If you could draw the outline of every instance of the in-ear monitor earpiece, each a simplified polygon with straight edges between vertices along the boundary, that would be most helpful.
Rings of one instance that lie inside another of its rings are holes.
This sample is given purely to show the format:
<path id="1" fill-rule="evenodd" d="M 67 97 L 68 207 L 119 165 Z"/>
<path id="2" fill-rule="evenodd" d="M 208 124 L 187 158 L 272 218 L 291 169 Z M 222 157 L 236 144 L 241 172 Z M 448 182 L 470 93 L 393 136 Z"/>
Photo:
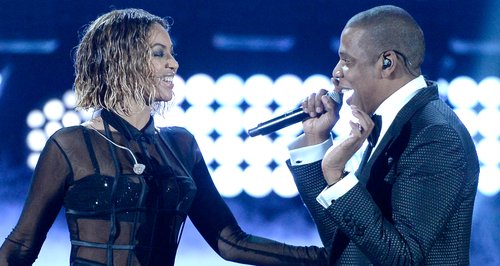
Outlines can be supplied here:
<path id="1" fill-rule="evenodd" d="M 389 59 L 385 57 L 384 56 L 383 65 L 383 69 L 387 69 L 388 68 L 392 65 L 392 61 Z"/>

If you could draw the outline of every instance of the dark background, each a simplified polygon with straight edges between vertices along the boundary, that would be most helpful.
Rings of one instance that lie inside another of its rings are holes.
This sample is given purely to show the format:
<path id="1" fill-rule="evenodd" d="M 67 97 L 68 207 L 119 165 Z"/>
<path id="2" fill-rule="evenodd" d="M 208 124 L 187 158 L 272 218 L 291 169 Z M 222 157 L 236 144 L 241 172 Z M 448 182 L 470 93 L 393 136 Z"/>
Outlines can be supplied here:
<path id="1" fill-rule="evenodd" d="M 348 1 L 302 0 L 204 1 L 198 0 L 160 1 L 104 1 L 74 0 L 18 1 L 0 0 L 0 70 L 3 76 L 0 93 L 0 200 L 7 202 L 23 202 L 31 176 L 31 170 L 26 167 L 26 158 L 29 152 L 24 141 L 29 130 L 25 120 L 28 112 L 35 108 L 40 108 L 47 99 L 60 96 L 72 86 L 73 79 L 72 54 L 84 26 L 99 15 L 114 8 L 139 7 L 159 16 L 170 16 L 174 21 L 171 33 L 180 65 L 179 74 L 185 78 L 201 72 L 216 78 L 227 73 L 235 73 L 244 79 L 256 73 L 263 73 L 273 78 L 290 72 L 302 78 L 319 73 L 329 76 L 338 59 L 336 51 L 340 34 L 345 22 L 356 13 L 374 6 L 388 3 L 398 5 L 411 13 L 424 30 L 427 44 L 426 58 L 422 69 L 427 78 L 435 80 L 441 78 L 448 80 L 464 75 L 479 81 L 488 76 L 498 76 L 500 72 L 500 0 L 478 1 L 452 0 L 376 1 L 372 0 Z M 500 229 L 499 195 L 488 197 L 479 194 L 474 219 L 474 230 L 472 238 L 471 261 L 472 265 L 491 265 L 500 264 Z M 290 215 L 290 208 L 308 227 L 312 225 L 298 197 L 290 199 L 282 199 L 273 194 L 266 198 L 255 199 L 243 194 L 227 200 L 237 215 L 243 217 L 249 225 L 256 221 L 266 223 Z M 286 51 L 266 50 L 224 49 L 214 46 L 214 37 L 221 36 L 246 36 L 270 38 L 287 38 L 294 41 L 292 47 Z M 14 41 L 22 41 L 26 43 L 45 41 L 54 44 L 53 49 L 43 50 L 17 50 L 8 45 Z"/>

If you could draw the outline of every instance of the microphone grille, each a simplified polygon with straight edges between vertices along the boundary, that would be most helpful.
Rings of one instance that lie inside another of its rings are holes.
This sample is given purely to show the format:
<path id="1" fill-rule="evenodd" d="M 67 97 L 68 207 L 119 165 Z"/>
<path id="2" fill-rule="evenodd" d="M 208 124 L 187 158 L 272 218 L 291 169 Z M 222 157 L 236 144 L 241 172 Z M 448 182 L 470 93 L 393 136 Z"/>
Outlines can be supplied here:
<path id="1" fill-rule="evenodd" d="M 339 92 L 333 91 L 329 92 L 327 92 L 327 95 L 334 101 L 338 104 L 342 104 L 342 97 Z"/>

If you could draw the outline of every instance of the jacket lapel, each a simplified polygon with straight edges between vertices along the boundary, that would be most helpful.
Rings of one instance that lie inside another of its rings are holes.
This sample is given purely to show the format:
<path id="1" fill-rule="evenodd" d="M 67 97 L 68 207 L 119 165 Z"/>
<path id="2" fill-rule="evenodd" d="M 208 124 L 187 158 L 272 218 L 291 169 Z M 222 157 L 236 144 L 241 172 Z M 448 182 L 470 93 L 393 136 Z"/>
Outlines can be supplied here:
<path id="1" fill-rule="evenodd" d="M 375 165 L 379 166 L 379 161 L 381 164 L 381 160 L 387 160 L 387 165 L 391 165 L 390 158 L 387 154 L 387 151 L 390 150 L 391 146 L 399 144 L 395 141 L 402 133 L 403 129 L 414 114 L 430 102 L 439 99 L 437 87 L 435 83 L 428 82 L 428 87 L 424 88 L 411 99 L 399 112 L 386 133 L 380 141 L 380 143 L 373 152 L 373 154 L 357 177 L 362 184 L 366 186 L 370 178 L 371 172 L 376 173 L 376 171 L 372 171 L 372 167 Z M 350 240 L 342 231 L 336 228 L 332 242 L 332 252 L 330 256 L 330 265 L 335 265 L 347 246 Z M 387 200 L 386 194 L 382 193 L 382 195 L 378 195 L 383 200 Z M 367 189 L 370 193 L 375 188 L 367 187 Z M 373 179 L 371 185 L 378 180 Z M 385 178 L 385 176 L 380 176 L 379 178 Z"/>
<path id="2" fill-rule="evenodd" d="M 400 135 L 403 128 L 415 113 L 431 101 L 439 99 L 438 91 L 436 83 L 432 82 L 428 82 L 428 87 L 424 88 L 413 97 L 398 113 L 394 120 L 381 140 L 379 144 L 366 164 L 363 168 L 358 177 L 359 181 L 366 186 L 368 182 L 372 168 L 375 162 L 383 159 L 385 151 L 389 150 L 396 137 Z M 390 158 L 386 159 L 390 161 Z"/>

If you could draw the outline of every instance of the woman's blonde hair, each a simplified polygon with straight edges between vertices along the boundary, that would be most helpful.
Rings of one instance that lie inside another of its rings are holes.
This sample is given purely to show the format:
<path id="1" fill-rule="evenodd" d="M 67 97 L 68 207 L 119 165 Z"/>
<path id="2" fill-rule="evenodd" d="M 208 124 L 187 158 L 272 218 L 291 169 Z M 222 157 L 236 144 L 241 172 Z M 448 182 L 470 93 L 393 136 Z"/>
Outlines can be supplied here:
<path id="1" fill-rule="evenodd" d="M 155 97 L 157 82 L 154 78 L 153 68 L 150 62 L 151 54 L 151 48 L 148 42 L 149 30 L 154 23 L 158 23 L 168 30 L 170 25 L 166 20 L 140 9 L 123 9 L 121 10 L 114 10 L 99 17 L 87 27 L 75 54 L 75 78 L 74 87 L 76 98 L 76 108 L 86 110 L 91 108 L 95 110 L 103 108 L 128 115 L 131 111 L 129 107 L 138 105 L 142 110 L 146 105 L 153 106 Z"/>

